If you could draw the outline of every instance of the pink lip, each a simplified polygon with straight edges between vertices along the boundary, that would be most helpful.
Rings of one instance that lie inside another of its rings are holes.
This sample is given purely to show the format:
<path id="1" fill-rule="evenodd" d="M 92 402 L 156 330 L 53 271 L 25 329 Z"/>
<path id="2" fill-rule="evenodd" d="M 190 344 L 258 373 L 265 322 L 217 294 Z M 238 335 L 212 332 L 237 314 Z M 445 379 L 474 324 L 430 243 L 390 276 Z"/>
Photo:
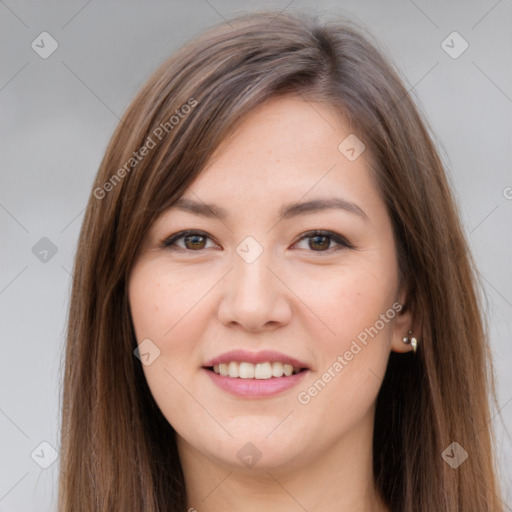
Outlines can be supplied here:
<path id="1" fill-rule="evenodd" d="M 284 364 L 290 364 L 296 368 L 303 368 L 308 369 L 307 364 L 299 360 L 278 352 L 266 350 L 255 353 L 243 350 L 233 350 L 220 355 L 206 362 L 202 367 L 212 367 L 222 363 L 228 363 L 232 361 L 241 362 L 249 362 L 254 364 L 266 362 L 281 362 Z M 271 380 L 277 380 L 281 378 L 274 378 Z M 288 380 L 290 377 L 286 377 Z"/>
<path id="2" fill-rule="evenodd" d="M 259 398 L 266 398 L 280 393 L 297 385 L 308 371 L 307 370 L 288 376 L 266 379 L 251 379 L 233 378 L 219 375 L 212 371 L 205 368 L 204 370 L 212 380 L 219 388 L 237 397 L 254 399 Z M 231 361 L 236 360 L 232 358 Z M 247 359 L 243 360 L 249 362 Z"/>

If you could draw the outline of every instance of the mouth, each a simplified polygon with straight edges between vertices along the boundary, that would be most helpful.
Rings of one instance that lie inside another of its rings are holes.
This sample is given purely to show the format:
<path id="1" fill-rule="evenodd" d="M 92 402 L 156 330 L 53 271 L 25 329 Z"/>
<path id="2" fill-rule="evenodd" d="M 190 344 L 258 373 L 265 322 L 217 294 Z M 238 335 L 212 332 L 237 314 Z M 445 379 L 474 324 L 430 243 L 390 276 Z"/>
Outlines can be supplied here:
<path id="1" fill-rule="evenodd" d="M 294 365 L 278 361 L 267 361 L 259 363 L 253 363 L 245 361 L 229 361 L 231 362 L 222 363 L 212 366 L 202 367 L 223 377 L 242 379 L 249 379 L 264 380 L 276 378 L 287 377 L 306 371 L 308 368 L 295 366 Z"/>
<path id="2" fill-rule="evenodd" d="M 282 353 L 271 350 L 263 350 L 256 353 L 245 350 L 232 350 L 208 361 L 201 367 L 213 384 L 223 391 L 233 396 L 244 399 L 263 399 L 278 395 L 297 386 L 312 369 L 302 361 Z"/>

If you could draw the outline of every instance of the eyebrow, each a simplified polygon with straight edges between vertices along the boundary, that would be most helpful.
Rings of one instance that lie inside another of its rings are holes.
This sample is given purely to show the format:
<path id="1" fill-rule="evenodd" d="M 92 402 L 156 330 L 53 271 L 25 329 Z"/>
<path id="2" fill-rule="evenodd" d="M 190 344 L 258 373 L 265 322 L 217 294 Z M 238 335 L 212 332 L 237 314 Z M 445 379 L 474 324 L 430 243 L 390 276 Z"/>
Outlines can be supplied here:
<path id="1" fill-rule="evenodd" d="M 357 215 L 368 221 L 368 216 L 357 204 L 341 198 L 335 197 L 329 198 L 318 198 L 303 202 L 296 202 L 283 205 L 279 212 L 279 220 L 289 219 L 298 216 L 334 209 L 340 209 Z M 226 220 L 229 216 L 227 210 L 217 205 L 209 204 L 184 198 L 180 198 L 169 208 L 173 209 L 177 209 L 197 215 L 209 218 L 217 218 L 220 220 Z"/>

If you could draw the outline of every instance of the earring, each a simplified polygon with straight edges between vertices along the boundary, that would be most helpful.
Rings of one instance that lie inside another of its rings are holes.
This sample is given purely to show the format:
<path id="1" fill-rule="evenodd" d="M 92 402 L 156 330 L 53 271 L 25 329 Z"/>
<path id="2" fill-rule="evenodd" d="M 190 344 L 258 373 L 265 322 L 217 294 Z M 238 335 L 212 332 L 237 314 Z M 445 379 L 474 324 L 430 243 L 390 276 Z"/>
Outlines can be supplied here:
<path id="1" fill-rule="evenodd" d="M 412 333 L 412 331 L 410 329 L 408 332 L 408 336 L 404 337 L 403 337 L 402 341 L 406 344 L 411 344 L 412 349 L 415 354 L 417 350 L 417 345 L 418 343 L 416 338 L 415 337 L 409 338 L 409 337 Z"/>

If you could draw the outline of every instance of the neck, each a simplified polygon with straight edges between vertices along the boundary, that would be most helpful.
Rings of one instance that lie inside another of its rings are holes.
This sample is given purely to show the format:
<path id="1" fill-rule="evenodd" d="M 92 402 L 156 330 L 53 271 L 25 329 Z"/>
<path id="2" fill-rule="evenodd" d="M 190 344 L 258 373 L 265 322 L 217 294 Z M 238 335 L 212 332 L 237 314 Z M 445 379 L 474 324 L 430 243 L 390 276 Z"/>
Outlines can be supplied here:
<path id="1" fill-rule="evenodd" d="M 317 512 L 389 512 L 378 496 L 374 483 L 372 457 L 373 422 L 363 421 L 337 443 L 298 467 L 291 462 L 284 466 L 276 467 L 261 464 L 264 458 L 251 468 L 230 465 L 199 452 L 178 435 L 178 444 L 187 490 L 187 510 L 202 512 L 218 512 L 228 510 L 241 510 L 248 512 L 266 510 L 280 512 L 300 511 Z"/>

